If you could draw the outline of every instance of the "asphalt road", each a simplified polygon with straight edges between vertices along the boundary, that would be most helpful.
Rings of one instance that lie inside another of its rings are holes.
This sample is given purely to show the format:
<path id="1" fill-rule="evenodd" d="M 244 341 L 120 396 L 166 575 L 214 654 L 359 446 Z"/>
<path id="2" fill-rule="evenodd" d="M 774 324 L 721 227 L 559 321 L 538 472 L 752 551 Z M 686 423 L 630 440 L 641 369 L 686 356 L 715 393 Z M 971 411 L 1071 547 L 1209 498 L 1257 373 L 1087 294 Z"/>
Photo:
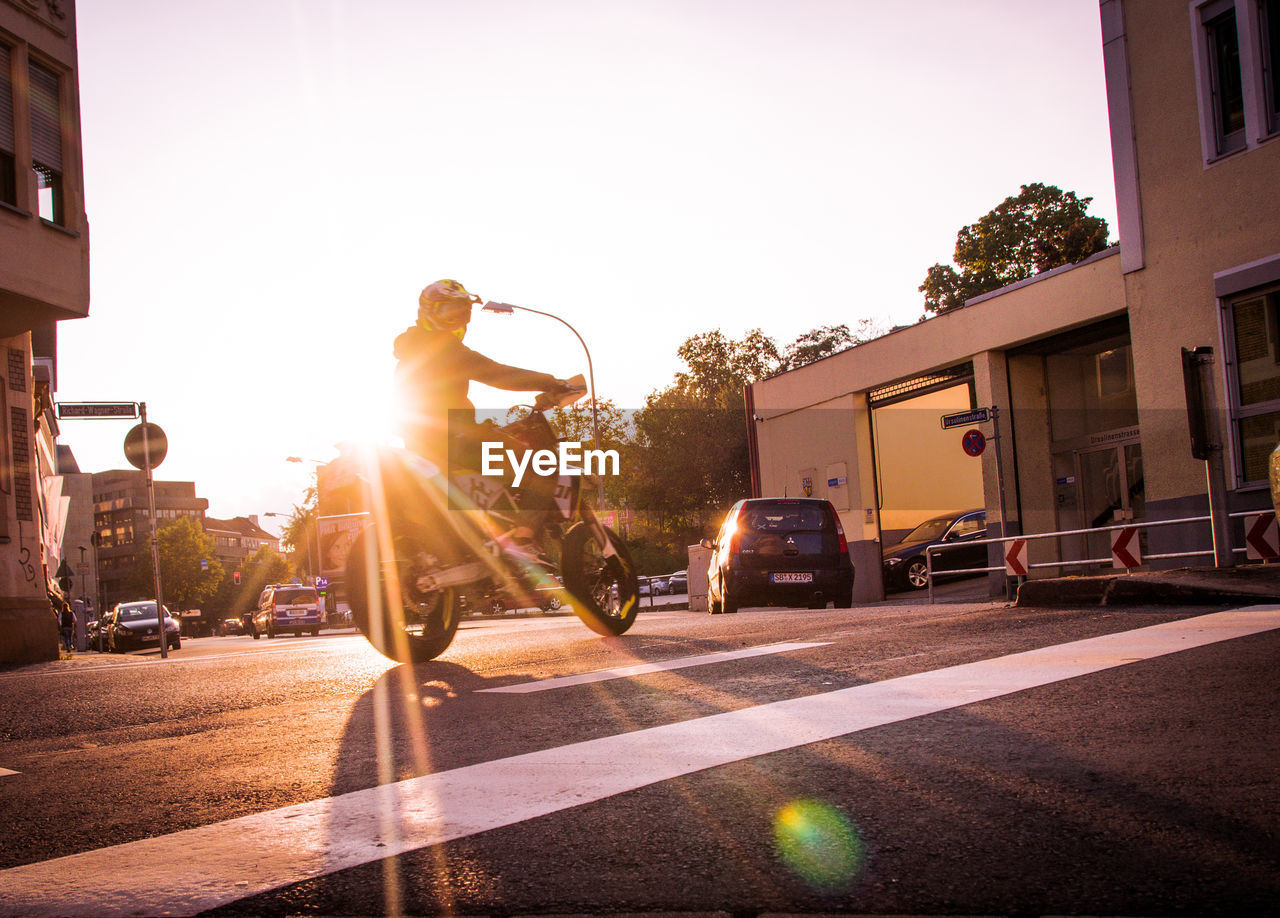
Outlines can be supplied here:
<path id="1" fill-rule="evenodd" d="M 0 914 L 596 914 L 625 913 L 1094 914 L 1272 914 L 1280 897 L 1280 685 L 1274 676 L 1280 636 L 1276 606 L 1234 614 L 1201 608 L 1027 610 L 989 602 L 923 604 L 921 596 L 897 594 L 886 604 L 850 610 L 747 610 L 733 616 L 647 611 L 625 637 L 601 640 L 568 615 L 469 619 L 443 659 L 415 667 L 393 666 L 352 632 L 255 642 L 243 637 L 190 640 L 170 656 L 77 654 L 73 660 L 0 671 Z"/>

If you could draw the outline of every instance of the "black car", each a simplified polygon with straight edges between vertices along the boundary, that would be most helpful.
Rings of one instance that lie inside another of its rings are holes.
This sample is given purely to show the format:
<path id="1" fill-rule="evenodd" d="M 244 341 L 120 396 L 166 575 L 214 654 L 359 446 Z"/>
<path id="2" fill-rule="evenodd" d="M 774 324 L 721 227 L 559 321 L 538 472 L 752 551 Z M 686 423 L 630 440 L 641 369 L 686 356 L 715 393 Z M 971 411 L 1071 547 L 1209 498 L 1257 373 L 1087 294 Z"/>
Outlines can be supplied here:
<path id="1" fill-rule="evenodd" d="M 883 573 L 886 587 L 905 589 L 921 589 L 928 586 L 928 573 L 925 550 L 931 546 L 940 545 L 957 546 L 933 553 L 933 569 L 935 573 L 968 570 L 987 567 L 987 544 L 972 545 L 966 544 L 986 538 L 986 509 L 972 509 L 940 516 L 921 523 L 897 544 L 883 549 Z"/>
<path id="2" fill-rule="evenodd" d="M 160 646 L 160 635 L 155 600 L 119 603 L 110 612 L 103 629 L 107 649 L 114 653 Z M 180 626 L 165 607 L 164 614 L 164 625 L 166 648 L 177 649 L 181 647 Z"/>
<path id="3" fill-rule="evenodd" d="M 749 604 L 820 608 L 833 601 L 837 607 L 851 608 L 854 573 L 844 532 L 834 507 L 824 498 L 758 498 L 738 502 L 730 510 L 714 541 L 705 539 L 702 544 L 713 552 L 708 568 L 708 607 L 711 614 L 736 612 L 741 607 Z"/>

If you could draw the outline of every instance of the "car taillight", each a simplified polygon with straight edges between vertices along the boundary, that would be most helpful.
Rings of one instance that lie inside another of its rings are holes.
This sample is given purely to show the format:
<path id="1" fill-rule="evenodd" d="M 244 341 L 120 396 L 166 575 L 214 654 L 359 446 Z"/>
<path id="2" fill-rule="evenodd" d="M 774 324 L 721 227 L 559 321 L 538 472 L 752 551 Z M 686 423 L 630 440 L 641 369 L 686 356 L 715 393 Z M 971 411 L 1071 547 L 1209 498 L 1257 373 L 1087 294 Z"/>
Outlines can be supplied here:
<path id="1" fill-rule="evenodd" d="M 848 547 L 846 537 L 844 532 L 838 515 L 832 511 L 828 511 L 832 513 L 838 538 L 839 552 L 843 555 L 848 555 Z"/>

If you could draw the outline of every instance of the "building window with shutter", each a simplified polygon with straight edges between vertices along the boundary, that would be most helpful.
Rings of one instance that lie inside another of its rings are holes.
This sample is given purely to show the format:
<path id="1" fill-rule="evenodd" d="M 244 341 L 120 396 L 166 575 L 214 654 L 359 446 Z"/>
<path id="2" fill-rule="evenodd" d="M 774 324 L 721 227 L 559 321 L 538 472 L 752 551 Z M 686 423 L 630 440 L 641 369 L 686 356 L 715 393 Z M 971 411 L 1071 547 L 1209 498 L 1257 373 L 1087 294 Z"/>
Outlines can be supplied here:
<path id="1" fill-rule="evenodd" d="M 16 158 L 13 94 L 12 65 L 12 49 L 0 42 L 0 202 L 13 206 L 17 205 Z"/>
<path id="2" fill-rule="evenodd" d="M 62 127 L 60 97 L 60 76 L 51 70 L 33 61 L 29 65 L 32 146 L 32 165 L 37 177 L 39 217 L 56 224 L 65 225 L 65 204 L 63 196 Z"/>

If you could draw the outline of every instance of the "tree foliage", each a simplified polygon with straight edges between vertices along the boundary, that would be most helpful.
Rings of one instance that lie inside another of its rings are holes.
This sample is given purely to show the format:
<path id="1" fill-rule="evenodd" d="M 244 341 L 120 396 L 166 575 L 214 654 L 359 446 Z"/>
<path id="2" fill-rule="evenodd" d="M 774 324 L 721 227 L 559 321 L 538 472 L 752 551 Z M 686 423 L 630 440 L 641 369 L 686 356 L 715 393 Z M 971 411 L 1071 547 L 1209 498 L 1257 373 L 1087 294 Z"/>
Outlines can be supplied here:
<path id="1" fill-rule="evenodd" d="M 934 264 L 919 289 L 925 295 L 925 312 L 939 313 L 961 306 L 968 299 L 1030 277 L 1038 273 L 1079 261 L 1107 247 L 1109 231 L 1106 219 L 1086 214 L 1092 197 L 1079 198 L 1074 192 L 1064 192 L 1056 186 L 1035 183 L 1021 186 L 1020 194 L 1007 198 L 982 218 L 958 231 L 953 261 L 955 265 Z"/>
<path id="2" fill-rule="evenodd" d="M 164 522 L 160 527 L 157 536 L 162 589 L 165 605 L 176 612 L 199 607 L 215 595 L 224 574 L 222 566 L 215 556 L 215 539 L 206 533 L 197 520 L 184 516 Z M 154 589 L 154 568 L 149 550 L 140 553 L 141 563 L 136 569 L 133 585 L 141 596 L 150 596 Z M 207 569 L 202 566 L 202 561 L 207 562 Z"/>

